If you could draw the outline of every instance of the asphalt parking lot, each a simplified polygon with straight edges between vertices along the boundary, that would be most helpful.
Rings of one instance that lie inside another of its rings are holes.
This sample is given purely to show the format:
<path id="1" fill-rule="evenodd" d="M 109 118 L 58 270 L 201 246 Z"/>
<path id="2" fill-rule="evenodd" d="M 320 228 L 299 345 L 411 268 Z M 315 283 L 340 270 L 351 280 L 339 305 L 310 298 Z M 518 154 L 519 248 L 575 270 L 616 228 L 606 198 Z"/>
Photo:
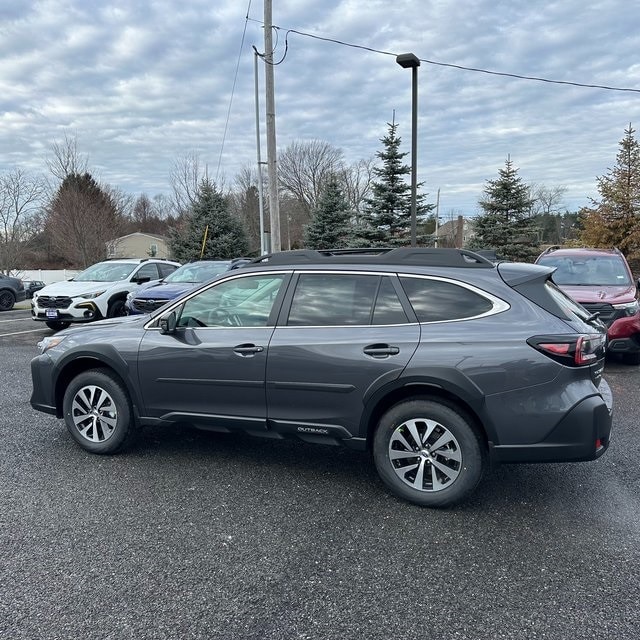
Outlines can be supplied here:
<path id="1" fill-rule="evenodd" d="M 446 511 L 425 510 L 399 501 L 386 492 L 366 454 L 337 448 L 173 429 L 145 431 L 133 451 L 115 457 L 95 457 L 74 445 L 60 421 L 30 409 L 30 360 L 37 354 L 36 341 L 52 332 L 32 322 L 24 309 L 0 314 L 0 533 L 3 551 L 0 566 L 0 639 L 165 639 L 385 639 L 393 638 L 450 639 L 603 639 L 640 637 L 640 454 L 638 415 L 640 368 L 609 362 L 604 373 L 613 391 L 616 411 L 612 446 L 603 458 L 593 463 L 505 466 L 489 471 L 471 501 Z"/>

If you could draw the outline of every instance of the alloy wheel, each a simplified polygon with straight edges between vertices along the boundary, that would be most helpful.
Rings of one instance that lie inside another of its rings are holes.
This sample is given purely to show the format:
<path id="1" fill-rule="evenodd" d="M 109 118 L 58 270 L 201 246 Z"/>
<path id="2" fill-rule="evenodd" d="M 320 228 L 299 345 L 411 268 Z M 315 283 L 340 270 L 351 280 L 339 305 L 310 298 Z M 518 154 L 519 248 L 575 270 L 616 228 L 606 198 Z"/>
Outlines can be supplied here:
<path id="1" fill-rule="evenodd" d="M 408 486 L 419 491 L 432 492 L 440 491 L 452 485 L 462 470 L 462 453 L 460 445 L 452 432 L 439 422 L 431 419 L 420 419 L 416 418 L 405 421 L 394 430 L 389 441 L 388 454 L 395 474 Z"/>
<path id="2" fill-rule="evenodd" d="M 72 417 L 73 423 L 79 434 L 85 439 L 91 442 L 98 443 L 108 440 L 112 435 L 117 424 L 118 414 L 114 400 L 103 388 L 95 385 L 87 385 L 79 389 L 73 398 L 72 407 Z"/>

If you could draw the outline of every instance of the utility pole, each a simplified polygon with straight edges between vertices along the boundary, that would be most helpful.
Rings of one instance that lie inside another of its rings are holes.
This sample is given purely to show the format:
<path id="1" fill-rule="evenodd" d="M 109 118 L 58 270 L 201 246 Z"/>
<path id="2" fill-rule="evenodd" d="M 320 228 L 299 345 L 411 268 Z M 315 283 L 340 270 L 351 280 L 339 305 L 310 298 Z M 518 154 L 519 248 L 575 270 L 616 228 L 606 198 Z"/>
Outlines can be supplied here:
<path id="1" fill-rule="evenodd" d="M 264 222 L 264 209 L 263 186 L 261 151 L 260 134 L 259 101 L 258 64 L 258 59 L 259 55 L 254 45 L 254 73 L 255 95 L 256 131 L 257 165 L 258 181 L 259 213 L 260 237 L 260 256 L 270 251 L 266 245 Z"/>
<path id="2" fill-rule="evenodd" d="M 280 219 L 277 176 L 275 114 L 273 53 L 272 28 L 272 0 L 264 0 L 264 33 L 265 51 L 264 56 L 265 62 L 266 114 L 267 163 L 271 234 L 271 252 L 281 252 Z"/>

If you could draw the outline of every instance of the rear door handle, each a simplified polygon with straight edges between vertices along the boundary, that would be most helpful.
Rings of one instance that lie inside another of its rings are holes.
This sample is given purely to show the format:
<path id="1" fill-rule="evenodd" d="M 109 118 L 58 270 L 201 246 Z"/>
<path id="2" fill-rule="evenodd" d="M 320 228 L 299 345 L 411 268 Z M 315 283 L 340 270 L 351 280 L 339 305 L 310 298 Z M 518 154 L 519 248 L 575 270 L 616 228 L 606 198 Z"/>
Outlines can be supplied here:
<path id="1" fill-rule="evenodd" d="M 364 353 L 375 358 L 384 358 L 388 357 L 392 355 L 397 355 L 400 350 L 398 347 L 392 346 L 385 344 L 376 344 L 365 347 L 363 350 Z"/>
<path id="2" fill-rule="evenodd" d="M 242 344 L 234 347 L 233 351 L 240 356 L 244 357 L 251 356 L 264 351 L 264 347 L 251 344 Z"/>

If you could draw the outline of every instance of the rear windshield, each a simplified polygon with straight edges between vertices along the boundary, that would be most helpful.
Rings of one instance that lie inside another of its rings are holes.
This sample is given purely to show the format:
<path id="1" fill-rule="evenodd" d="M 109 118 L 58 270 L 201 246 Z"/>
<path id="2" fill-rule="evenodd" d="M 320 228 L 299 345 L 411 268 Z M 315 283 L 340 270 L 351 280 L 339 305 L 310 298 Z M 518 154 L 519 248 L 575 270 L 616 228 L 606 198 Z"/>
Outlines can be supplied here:
<path id="1" fill-rule="evenodd" d="M 583 307 L 566 294 L 550 280 L 545 281 L 545 288 L 548 293 L 569 317 L 576 316 L 581 320 L 585 322 L 593 319 L 592 315 Z"/>
<path id="2" fill-rule="evenodd" d="M 590 257 L 580 256 L 559 256 L 550 255 L 539 258 L 538 264 L 558 267 L 551 278 L 559 285 L 629 286 L 631 282 L 629 273 L 623 260 L 618 256 L 594 256 Z"/>

